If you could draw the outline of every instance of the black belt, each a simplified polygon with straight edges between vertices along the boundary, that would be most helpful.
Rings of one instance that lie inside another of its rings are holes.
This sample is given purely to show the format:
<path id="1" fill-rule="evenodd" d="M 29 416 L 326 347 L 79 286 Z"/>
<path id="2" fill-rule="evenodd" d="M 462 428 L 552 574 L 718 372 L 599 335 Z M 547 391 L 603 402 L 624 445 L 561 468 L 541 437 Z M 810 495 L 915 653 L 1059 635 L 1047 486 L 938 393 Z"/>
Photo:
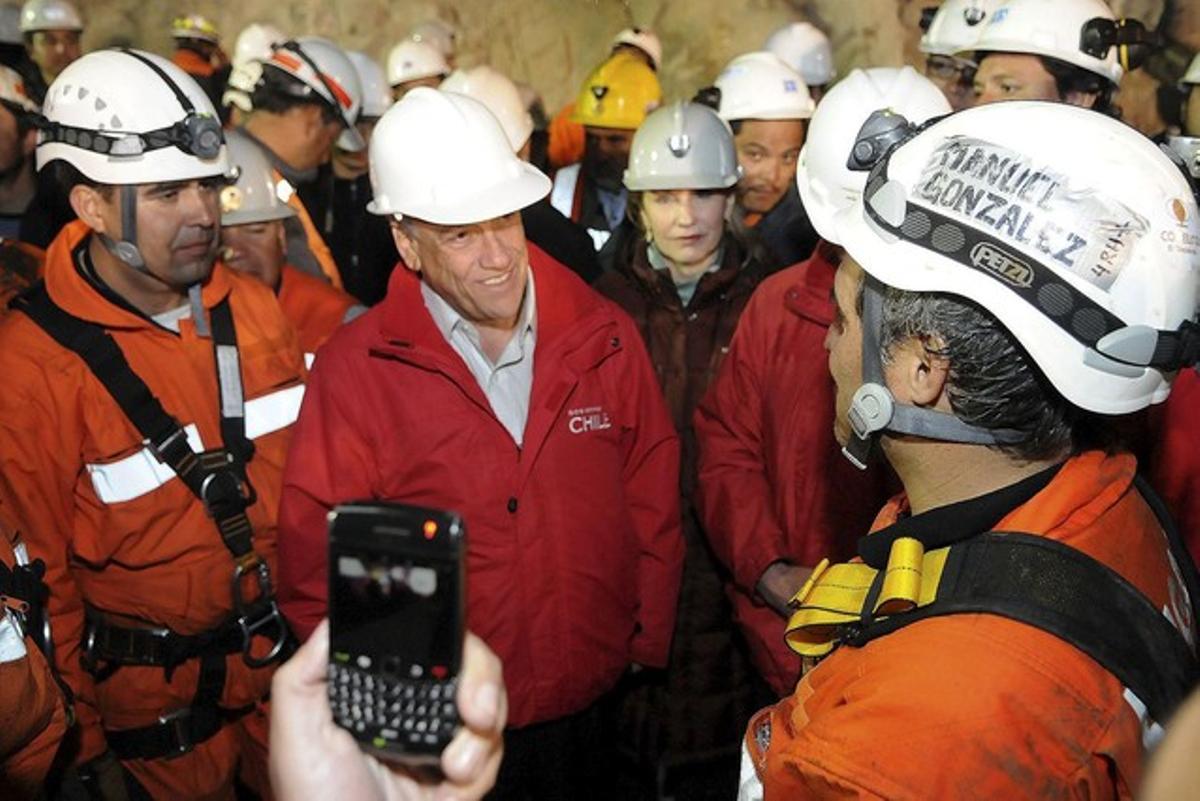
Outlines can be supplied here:
<path id="1" fill-rule="evenodd" d="M 225 654 L 209 653 L 201 658 L 201 669 L 196 693 L 191 705 L 160 716 L 157 722 L 143 727 L 121 730 L 104 730 L 110 749 L 121 759 L 157 759 L 183 755 L 214 736 L 227 724 L 237 720 L 251 710 L 252 706 L 231 710 L 221 708 L 217 705 L 226 679 Z"/>

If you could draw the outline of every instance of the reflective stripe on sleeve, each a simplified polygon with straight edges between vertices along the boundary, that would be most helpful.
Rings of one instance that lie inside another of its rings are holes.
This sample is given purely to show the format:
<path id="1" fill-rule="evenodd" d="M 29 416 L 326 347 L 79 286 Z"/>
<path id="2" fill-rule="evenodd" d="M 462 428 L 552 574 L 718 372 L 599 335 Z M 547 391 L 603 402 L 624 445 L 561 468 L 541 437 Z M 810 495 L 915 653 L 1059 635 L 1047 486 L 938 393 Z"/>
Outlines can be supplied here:
<path id="1" fill-rule="evenodd" d="M 147 446 L 122 459 L 110 463 L 85 465 L 97 496 L 103 503 L 111 504 L 129 501 L 155 490 L 175 477 L 173 470 L 167 465 L 157 459 Z M 204 447 L 198 430 L 193 423 L 184 428 L 190 447 L 197 452 L 203 451 Z"/>
<path id="2" fill-rule="evenodd" d="M 115 504 L 133 500 L 157 489 L 176 477 L 172 469 L 157 459 L 147 446 L 131 455 L 110 463 L 86 465 L 97 497 L 104 504 Z M 297 384 L 244 402 L 246 437 L 252 440 L 288 427 L 297 419 L 305 388 L 303 384 Z M 184 427 L 191 448 L 198 453 L 205 447 L 194 423 Z"/>
<path id="3" fill-rule="evenodd" d="M 27 654 L 24 640 L 10 614 L 6 610 L 0 613 L 0 663 L 15 661 L 24 658 Z"/>
<path id="4" fill-rule="evenodd" d="M 298 416 L 306 385 L 298 384 L 259 397 L 245 402 L 245 427 L 247 439 L 255 439 L 290 426 L 295 422 Z"/>

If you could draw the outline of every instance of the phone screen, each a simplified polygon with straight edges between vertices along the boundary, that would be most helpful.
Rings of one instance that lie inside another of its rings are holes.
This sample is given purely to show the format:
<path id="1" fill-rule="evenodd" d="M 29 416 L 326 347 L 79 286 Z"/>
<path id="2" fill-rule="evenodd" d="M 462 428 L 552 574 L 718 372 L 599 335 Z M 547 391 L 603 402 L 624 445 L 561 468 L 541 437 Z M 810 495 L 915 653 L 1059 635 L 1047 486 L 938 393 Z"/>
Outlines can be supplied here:
<path id="1" fill-rule="evenodd" d="M 331 583 L 332 651 L 335 660 L 408 679 L 443 679 L 456 670 L 458 627 L 455 620 L 457 594 L 455 562 L 425 557 L 418 559 L 406 554 L 338 548 L 331 563 Z"/>

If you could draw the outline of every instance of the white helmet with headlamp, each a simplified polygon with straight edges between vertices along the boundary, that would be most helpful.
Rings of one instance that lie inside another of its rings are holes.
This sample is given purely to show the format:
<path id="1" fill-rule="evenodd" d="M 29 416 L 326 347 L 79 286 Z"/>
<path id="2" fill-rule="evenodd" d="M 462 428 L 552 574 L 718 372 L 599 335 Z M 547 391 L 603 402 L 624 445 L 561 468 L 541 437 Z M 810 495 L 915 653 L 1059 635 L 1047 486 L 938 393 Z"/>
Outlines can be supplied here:
<path id="1" fill-rule="evenodd" d="M 1055 389 L 1071 404 L 1095 414 L 1125 414 L 1166 399 L 1175 371 L 1196 363 L 1200 353 L 1200 331 L 1196 325 L 1200 220 L 1191 180 L 1180 167 L 1137 131 L 1102 115 L 1064 104 L 1023 101 L 975 107 L 915 129 L 897 115 L 879 112 L 866 121 L 850 155 L 851 166 L 869 171 L 863 196 L 834 219 L 836 239 L 875 282 L 907 291 L 951 294 L 984 307 L 1017 341 Z M 1005 441 L 1005 433 L 974 428 L 948 414 L 897 404 L 883 385 L 878 343 L 881 294 L 870 280 L 863 294 L 864 384 L 856 394 L 849 414 L 856 436 L 848 452 L 862 458 L 874 434 L 885 430 L 951 441 L 993 444 Z"/>

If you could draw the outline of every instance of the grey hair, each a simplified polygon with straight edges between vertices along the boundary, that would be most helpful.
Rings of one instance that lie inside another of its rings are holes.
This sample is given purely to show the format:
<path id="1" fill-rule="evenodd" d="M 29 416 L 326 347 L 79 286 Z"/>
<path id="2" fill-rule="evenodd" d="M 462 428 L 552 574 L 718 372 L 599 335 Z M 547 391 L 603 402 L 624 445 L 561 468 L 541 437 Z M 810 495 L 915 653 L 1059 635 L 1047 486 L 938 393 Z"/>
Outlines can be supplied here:
<path id="1" fill-rule="evenodd" d="M 948 396 L 953 413 L 967 424 L 993 430 L 1012 429 L 1025 435 L 1019 442 L 995 446 L 1017 460 L 1034 461 L 1061 458 L 1096 446 L 1112 450 L 1114 426 L 1102 424 L 1101 419 L 1070 404 L 1048 381 L 1014 337 L 989 312 L 964 299 L 942 294 L 908 292 L 889 287 L 884 290 L 881 325 L 881 357 L 887 365 L 896 345 L 917 338 L 928 354 L 945 359 L 949 363 Z"/>

